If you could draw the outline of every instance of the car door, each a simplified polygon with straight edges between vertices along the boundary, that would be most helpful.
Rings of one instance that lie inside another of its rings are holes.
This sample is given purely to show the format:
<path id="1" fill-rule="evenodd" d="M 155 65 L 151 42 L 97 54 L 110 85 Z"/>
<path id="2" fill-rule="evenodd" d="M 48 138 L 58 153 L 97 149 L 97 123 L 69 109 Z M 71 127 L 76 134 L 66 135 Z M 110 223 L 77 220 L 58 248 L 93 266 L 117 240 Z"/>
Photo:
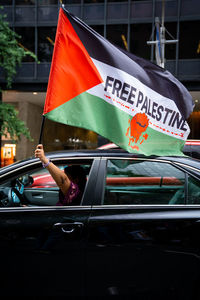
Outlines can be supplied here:
<path id="1" fill-rule="evenodd" d="M 84 296 L 85 251 L 86 243 L 88 218 L 91 210 L 91 204 L 92 200 L 90 191 L 95 183 L 99 161 L 91 159 L 91 167 L 87 178 L 87 182 L 81 205 L 79 206 L 66 206 L 46 205 L 37 203 L 18 205 L 6 207 L 0 207 L 0 246 L 1 268 L 0 295 L 3 296 L 70 296 Z M 0 196 L 6 204 L 5 197 L 6 193 L 10 191 L 8 182 L 30 171 L 27 164 L 26 167 L 14 170 L 10 174 L 6 174 L 6 180 L 1 180 L 0 188 L 1 194 Z M 43 200 L 47 198 L 48 188 L 45 186 L 43 192 L 41 188 L 38 189 L 38 194 Z M 26 192 L 28 196 L 35 197 L 36 187 L 33 187 L 32 193 L 30 185 Z M 31 163 L 30 161 L 31 171 L 38 170 L 39 162 Z M 62 163 L 68 164 L 68 160 L 62 160 Z M 80 159 L 76 162 L 73 162 L 80 164 Z"/>
<path id="2" fill-rule="evenodd" d="M 199 238 L 200 226 L 200 189 L 199 178 L 192 175 L 187 167 L 187 173 L 181 166 L 176 166 L 168 161 L 117 158 L 113 159 L 102 159 L 96 192 L 99 197 L 93 208 L 89 221 L 89 233 L 87 261 L 87 293 L 91 296 L 97 294 L 103 296 L 107 295 L 130 296 L 136 299 L 193 299 L 199 292 L 199 266 L 200 242 Z M 101 177 L 105 179 L 100 181 Z"/>

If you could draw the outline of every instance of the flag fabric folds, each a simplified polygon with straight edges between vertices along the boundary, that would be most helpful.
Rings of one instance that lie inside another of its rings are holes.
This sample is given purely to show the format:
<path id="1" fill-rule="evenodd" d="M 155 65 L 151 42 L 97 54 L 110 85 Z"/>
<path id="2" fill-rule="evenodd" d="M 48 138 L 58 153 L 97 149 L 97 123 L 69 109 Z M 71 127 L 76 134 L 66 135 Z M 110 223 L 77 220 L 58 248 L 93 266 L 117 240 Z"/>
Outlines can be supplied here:
<path id="1" fill-rule="evenodd" d="M 154 64 L 115 46 L 79 19 L 68 12 L 63 5 L 60 9 L 55 43 L 44 109 L 44 116 L 54 121 L 91 130 L 99 134 L 132 153 L 141 153 L 145 155 L 182 155 L 181 150 L 190 131 L 186 121 L 193 109 L 193 101 L 189 92 L 171 73 Z"/>

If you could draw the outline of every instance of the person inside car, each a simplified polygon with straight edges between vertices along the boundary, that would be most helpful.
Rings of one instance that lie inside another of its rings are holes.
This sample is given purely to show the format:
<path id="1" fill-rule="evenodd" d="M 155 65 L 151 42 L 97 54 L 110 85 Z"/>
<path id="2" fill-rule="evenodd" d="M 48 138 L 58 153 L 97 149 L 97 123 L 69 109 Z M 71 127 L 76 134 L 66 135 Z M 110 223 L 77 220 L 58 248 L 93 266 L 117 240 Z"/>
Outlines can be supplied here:
<path id="1" fill-rule="evenodd" d="M 51 162 L 51 160 L 45 156 L 45 155 L 42 143 L 36 146 L 35 155 L 35 157 L 39 158 L 42 163 L 43 167 L 47 169 L 59 188 L 59 200 L 57 203 L 58 206 L 67 205 L 80 205 L 86 182 L 86 175 L 82 167 L 78 165 L 72 165 L 64 168 L 64 172 Z"/>

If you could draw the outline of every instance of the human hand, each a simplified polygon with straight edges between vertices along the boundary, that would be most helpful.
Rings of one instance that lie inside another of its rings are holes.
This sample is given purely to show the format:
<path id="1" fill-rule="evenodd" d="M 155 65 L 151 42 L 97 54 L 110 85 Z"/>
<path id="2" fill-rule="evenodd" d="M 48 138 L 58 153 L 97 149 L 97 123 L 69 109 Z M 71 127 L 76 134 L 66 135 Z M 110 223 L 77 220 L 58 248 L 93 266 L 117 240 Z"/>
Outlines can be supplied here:
<path id="1" fill-rule="evenodd" d="M 48 160 L 45 156 L 43 146 L 44 145 L 40 144 L 38 145 L 37 146 L 35 152 L 35 157 L 39 158 L 44 164 L 47 163 Z"/>

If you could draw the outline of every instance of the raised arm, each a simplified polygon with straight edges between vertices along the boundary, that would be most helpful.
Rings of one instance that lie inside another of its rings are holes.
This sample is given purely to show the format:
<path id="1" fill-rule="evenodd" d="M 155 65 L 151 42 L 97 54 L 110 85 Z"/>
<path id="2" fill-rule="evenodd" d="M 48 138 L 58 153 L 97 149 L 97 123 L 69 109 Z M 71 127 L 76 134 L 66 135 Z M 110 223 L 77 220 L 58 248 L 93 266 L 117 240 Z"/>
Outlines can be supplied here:
<path id="1" fill-rule="evenodd" d="M 35 153 L 35 157 L 39 158 L 43 164 L 44 165 L 46 165 L 46 168 L 49 172 L 55 181 L 58 187 L 60 188 L 65 196 L 70 186 L 70 180 L 66 174 L 55 165 L 51 162 L 49 160 L 45 155 L 44 151 L 43 146 L 44 145 L 40 144 L 36 147 Z"/>

